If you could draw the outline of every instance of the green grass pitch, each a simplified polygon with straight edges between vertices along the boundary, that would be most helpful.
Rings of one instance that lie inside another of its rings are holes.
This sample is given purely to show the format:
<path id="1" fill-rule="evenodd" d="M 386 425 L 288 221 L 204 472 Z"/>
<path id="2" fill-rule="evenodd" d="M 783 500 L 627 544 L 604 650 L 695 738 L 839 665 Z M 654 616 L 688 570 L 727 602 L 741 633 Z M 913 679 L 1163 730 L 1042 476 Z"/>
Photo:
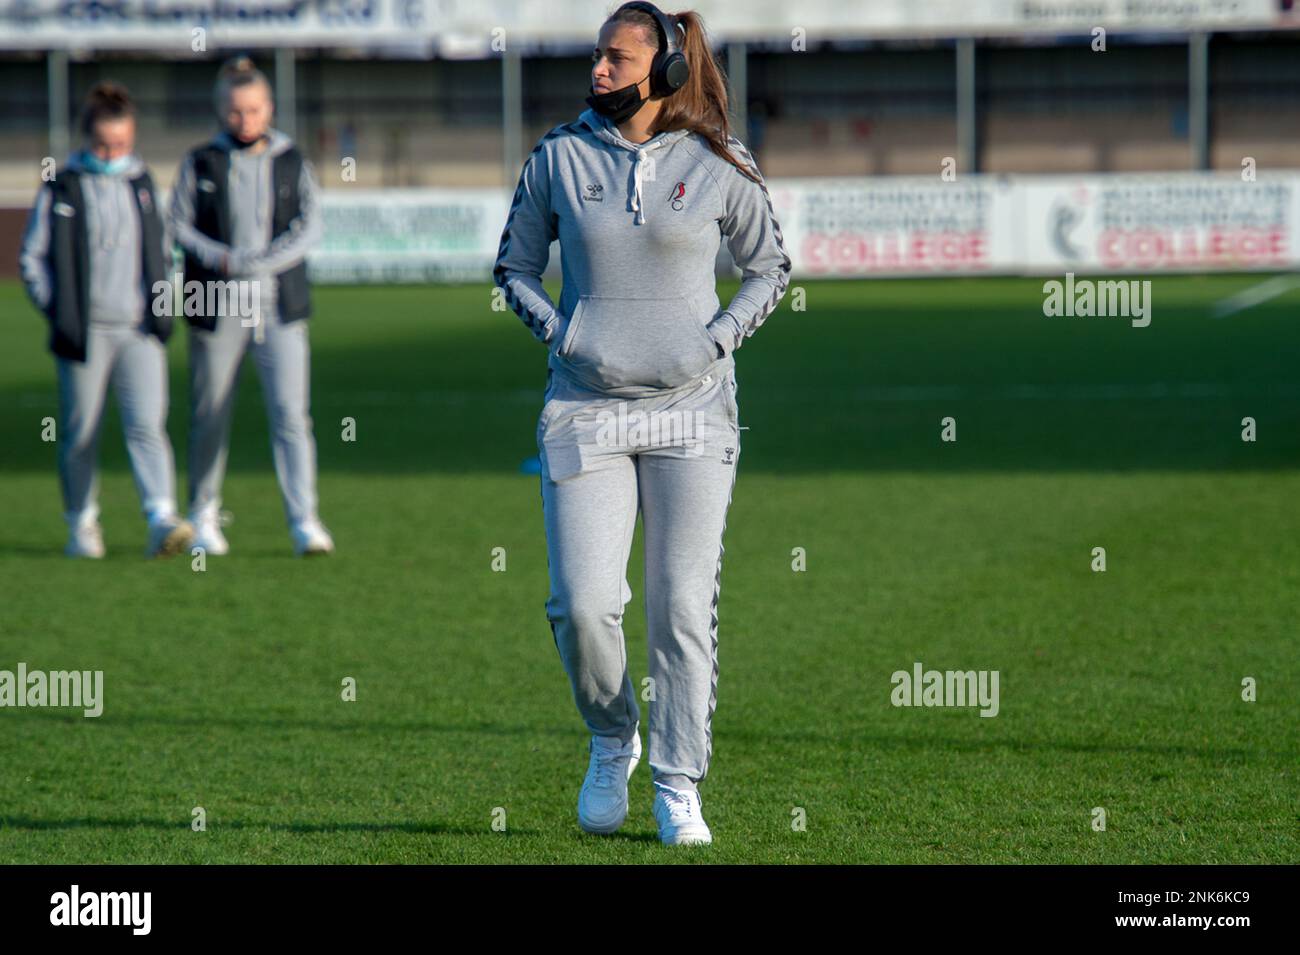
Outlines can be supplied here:
<path id="1" fill-rule="evenodd" d="M 0 860 L 7 862 L 520 862 L 1249 863 L 1299 860 L 1300 292 L 1221 321 L 1209 306 L 1257 278 L 1156 277 L 1151 327 L 1134 329 L 1125 318 L 1044 318 L 1040 279 L 799 283 L 737 355 L 743 454 L 725 541 L 713 768 L 701 788 L 714 846 L 666 850 L 655 838 L 648 761 L 632 777 L 629 821 L 614 837 L 585 836 L 574 817 L 588 746 L 544 614 L 547 572 L 538 479 L 519 468 L 534 453 L 546 355 L 511 312 L 492 311 L 489 287 L 319 288 L 311 333 L 322 512 L 339 545 L 334 558 L 299 562 L 290 555 L 255 369 L 246 362 L 225 491 L 232 554 L 194 573 L 188 560 L 149 562 L 115 407 L 101 440 L 103 522 L 109 557 L 99 564 L 66 560 L 53 445 L 40 441 L 41 419 L 57 410 L 43 323 L 12 281 L 0 286 L 0 576 L 0 669 L 99 669 L 106 675 L 101 718 L 61 709 L 0 709 Z M 924 667 L 1000 671 L 1000 712 L 891 706 L 892 672 Z M 172 432 L 183 489 L 188 407 L 183 330 L 172 342 Z M 625 628 L 634 683 L 646 670 L 638 531 Z M 939 440 L 944 416 L 957 419 L 957 441 Z M 1107 548 L 1107 572 L 1089 569 L 1095 546 Z M 344 677 L 357 680 L 357 702 L 339 699 Z M 1240 440 L 1245 416 L 1257 419 L 1258 440 Z M 341 441 L 342 418 L 356 419 L 356 442 Z M 793 548 L 806 548 L 807 571 L 791 571 Z M 1243 678 L 1257 680 L 1257 702 L 1241 700 Z M 507 571 L 491 571 L 495 547 L 507 549 Z M 191 831 L 193 808 L 206 810 L 207 831 Z M 1105 808 L 1106 831 L 1093 831 L 1093 808 Z"/>

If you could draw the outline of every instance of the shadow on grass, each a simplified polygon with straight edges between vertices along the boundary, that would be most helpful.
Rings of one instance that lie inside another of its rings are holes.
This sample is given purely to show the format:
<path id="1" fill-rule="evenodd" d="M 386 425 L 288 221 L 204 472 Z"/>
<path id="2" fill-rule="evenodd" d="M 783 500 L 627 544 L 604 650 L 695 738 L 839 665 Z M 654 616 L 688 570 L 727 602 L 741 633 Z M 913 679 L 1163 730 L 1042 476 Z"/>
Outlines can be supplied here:
<path id="1" fill-rule="evenodd" d="M 126 563 L 136 564 L 170 560 L 188 563 L 190 554 L 160 559 L 153 558 L 145 553 L 145 524 L 141 519 L 139 532 L 133 540 L 130 532 L 113 537 L 105 536 L 105 556 L 92 561 L 97 564 Z M 0 539 L 0 556 L 20 557 L 28 560 L 39 559 L 68 563 L 90 559 L 66 557 L 63 550 L 67 540 L 66 529 L 60 529 L 45 546 L 34 545 L 28 541 L 14 542 Z M 236 560 L 256 560 L 276 562 L 285 561 L 300 562 L 306 558 L 299 558 L 294 554 L 287 531 L 284 531 L 284 546 L 240 545 Z M 209 560 L 222 561 L 228 558 L 209 556 Z M 274 486 L 269 493 L 279 494 Z"/>
<path id="2" fill-rule="evenodd" d="M 235 820 L 223 820 L 212 823 L 212 829 L 287 832 L 302 834 L 356 832 L 392 832 L 417 834 L 482 836 L 483 829 L 407 822 L 381 823 L 344 822 L 338 823 L 270 823 Z M 88 817 L 65 819 L 39 819 L 21 816 L 0 816 L 0 831 L 11 828 L 34 831 L 93 829 L 126 830 L 141 828 L 163 830 L 188 830 L 192 827 L 189 821 L 138 818 L 124 819 Z M 538 834 L 528 830 L 511 829 L 518 834 Z"/>
<path id="3" fill-rule="evenodd" d="M 1209 321 L 1205 306 L 1171 305 L 1149 329 L 1131 330 L 1126 323 L 1050 321 L 1041 314 L 1041 292 L 1033 282 L 1000 286 L 936 287 L 924 300 L 876 305 L 832 291 L 814 313 L 775 315 L 736 356 L 744 473 L 805 474 L 831 471 L 1250 470 L 1300 467 L 1300 387 L 1294 368 L 1300 333 L 1289 306 L 1262 307 L 1234 321 Z M 442 324 L 419 324 L 414 315 L 378 324 L 368 339 L 354 330 L 358 298 L 329 293 L 313 332 L 312 403 L 321 474 L 519 474 L 522 461 L 536 454 L 535 431 L 546 381 L 545 350 L 505 316 L 478 319 L 473 309 Z M 53 450 L 39 441 L 41 417 L 56 413 L 53 364 L 28 341 L 26 369 L 45 363 L 47 373 L 0 384 L 0 448 L 7 449 L 6 469 L 53 473 Z M 235 414 L 229 471 L 266 474 L 268 494 L 275 494 L 265 412 L 256 373 L 246 359 Z M 188 409 L 183 344 L 172 351 L 170 430 L 179 468 L 185 469 Z M 104 469 L 124 473 L 128 468 L 116 409 L 112 401 L 100 447 Z M 1258 441 L 1241 441 L 1242 418 L 1257 419 Z M 951 416 L 958 440 L 941 440 L 941 422 Z M 355 420 L 355 441 L 343 441 L 341 422 Z"/>
<path id="4" fill-rule="evenodd" d="M 1274 750 L 1257 747 L 1222 747 L 1098 740 L 1086 741 L 1047 739 L 972 739 L 877 733 L 835 734 L 757 729 L 753 730 L 728 730 L 718 738 L 731 743 L 761 747 L 767 744 L 800 744 L 838 749 L 903 749 L 978 753 L 992 750 L 1117 755 L 1121 754 L 1223 760 L 1244 760 L 1252 758 L 1296 759 L 1297 750 Z M 119 715 L 105 714 L 95 721 L 105 729 L 158 726 L 245 731 L 266 730 L 276 734 L 291 731 L 363 734 L 407 733 L 448 735 L 463 734 L 495 738 L 570 737 L 576 740 L 586 739 L 582 732 L 567 727 L 530 724 L 456 723 L 432 721 L 371 721 L 349 724 L 337 722 L 273 717 L 206 717 L 141 714 Z M 85 722 L 81 715 L 45 711 L 38 718 L 78 724 Z"/>

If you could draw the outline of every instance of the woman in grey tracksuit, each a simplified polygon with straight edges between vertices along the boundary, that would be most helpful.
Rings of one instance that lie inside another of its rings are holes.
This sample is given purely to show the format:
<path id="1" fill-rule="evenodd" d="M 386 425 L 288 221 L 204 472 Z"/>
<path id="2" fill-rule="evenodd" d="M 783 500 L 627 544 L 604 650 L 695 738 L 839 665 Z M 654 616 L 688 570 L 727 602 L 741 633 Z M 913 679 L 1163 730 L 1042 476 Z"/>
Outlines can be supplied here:
<path id="1" fill-rule="evenodd" d="M 549 352 L 547 389 L 537 429 L 550 578 L 547 615 L 580 712 L 592 735 L 588 773 L 578 800 L 578 821 L 586 832 L 612 833 L 627 816 L 627 780 L 640 757 L 638 692 L 627 669 L 621 619 L 631 595 L 626 570 L 638 508 L 644 520 L 649 660 L 649 751 L 659 835 L 665 843 L 709 842 L 697 786 L 709 769 L 717 688 L 717 635 L 723 535 L 740 449 L 733 352 L 762 324 L 784 295 L 791 266 L 762 176 L 741 142 L 728 135 L 726 91 L 697 14 L 667 16 L 646 2 L 620 7 L 603 25 L 593 59 L 591 110 L 542 136 L 524 166 L 505 226 L 494 273 L 511 307 Z M 744 276 L 740 289 L 724 309 L 715 291 L 714 260 L 724 237 Z M 557 308 L 540 281 L 555 238 L 562 251 L 563 289 Z"/>
<path id="2" fill-rule="evenodd" d="M 185 256 L 185 286 L 221 290 L 205 310 L 185 313 L 190 327 L 191 425 L 189 455 L 190 518 L 197 530 L 196 543 L 215 555 L 229 551 L 219 517 L 235 394 L 244 353 L 251 350 L 259 374 L 270 423 L 272 452 L 295 554 L 331 554 L 335 544 L 317 514 L 316 449 L 310 412 L 310 358 L 307 321 L 312 311 L 305 256 L 322 238 L 317 185 L 310 166 L 287 135 L 270 127 L 274 107 L 269 82 L 247 57 L 238 57 L 221 67 L 214 103 L 224 129 L 185 156 L 174 183 L 168 221 Z"/>
<path id="3" fill-rule="evenodd" d="M 148 555 L 171 556 L 188 548 L 194 530 L 176 514 L 173 452 L 166 430 L 168 391 L 166 344 L 171 330 L 170 308 L 155 308 L 157 288 L 166 284 L 170 249 L 149 171 L 134 152 L 135 107 L 126 88 L 104 81 L 91 90 L 81 117 L 85 146 L 74 153 L 39 192 L 26 227 L 19 259 L 27 294 L 49 320 L 49 345 L 56 359 L 60 409 L 55 436 L 60 479 L 69 539 L 65 552 L 72 557 L 101 558 L 105 552 L 99 520 L 97 459 L 99 436 L 108 388 L 111 383 L 119 404 L 134 478 L 148 524 Z"/>

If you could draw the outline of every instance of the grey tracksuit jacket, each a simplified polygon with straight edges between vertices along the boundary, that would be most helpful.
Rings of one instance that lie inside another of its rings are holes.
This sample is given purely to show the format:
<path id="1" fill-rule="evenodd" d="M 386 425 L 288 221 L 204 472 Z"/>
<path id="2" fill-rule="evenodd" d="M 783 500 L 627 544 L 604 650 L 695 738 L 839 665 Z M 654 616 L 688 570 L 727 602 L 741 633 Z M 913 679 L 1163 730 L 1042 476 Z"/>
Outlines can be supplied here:
<path id="1" fill-rule="evenodd" d="M 276 274 L 303 259 L 323 238 L 323 224 L 316 181 L 310 163 L 304 159 L 298 185 L 301 208 L 300 225 L 272 241 L 271 237 L 273 200 L 271 181 L 272 159 L 290 147 L 293 141 L 280 130 L 271 129 L 269 146 L 259 154 L 233 148 L 231 136 L 223 130 L 214 137 L 213 143 L 231 153 L 229 196 L 232 239 L 230 246 L 203 234 L 194 226 L 196 181 L 192 158 L 187 157 L 181 165 L 171 195 L 167 222 L 178 243 L 195 255 L 208 268 L 218 271 L 223 253 L 231 255 L 230 278 L 258 282 L 262 315 L 273 316 L 277 289 Z"/>
<path id="2" fill-rule="evenodd" d="M 513 310 L 538 339 L 550 347 L 549 368 L 590 390 L 625 398 L 647 397 L 691 386 L 708 374 L 724 374 L 732 364 L 732 353 L 762 324 L 786 292 L 791 266 L 766 187 L 745 177 L 736 167 L 714 154 L 702 136 L 683 130 L 664 132 L 639 145 L 625 140 L 611 121 L 587 108 L 575 122 L 551 129 L 537 144 L 524 166 L 501 239 L 493 276 Z M 715 291 L 714 262 L 723 237 L 743 275 L 741 289 L 724 309 Z M 557 308 L 544 290 L 541 276 L 548 262 L 550 241 L 559 238 L 563 252 L 563 291 Z M 730 149 L 750 167 L 754 162 L 738 139 L 730 139 Z"/>
<path id="3" fill-rule="evenodd" d="M 113 174 L 91 174 L 82 161 L 82 152 L 78 150 L 70 154 L 63 168 L 83 173 L 83 186 L 89 254 L 89 306 L 88 323 L 132 326 L 138 324 L 144 307 L 144 292 L 141 282 L 141 239 L 130 182 L 145 170 L 144 163 L 134 154 L 125 172 Z M 28 221 L 20 255 L 20 269 L 27 293 L 34 304 L 42 310 L 48 306 L 53 292 L 53 278 L 47 256 L 50 233 L 51 195 L 49 189 L 41 189 Z M 170 261 L 170 246 L 164 233 L 164 259 Z"/>

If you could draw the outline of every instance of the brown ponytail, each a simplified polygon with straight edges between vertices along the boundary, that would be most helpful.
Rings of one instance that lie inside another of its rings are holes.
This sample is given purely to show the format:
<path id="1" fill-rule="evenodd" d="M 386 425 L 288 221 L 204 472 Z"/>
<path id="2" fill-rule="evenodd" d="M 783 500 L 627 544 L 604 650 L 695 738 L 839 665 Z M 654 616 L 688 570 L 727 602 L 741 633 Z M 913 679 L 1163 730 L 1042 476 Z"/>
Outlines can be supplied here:
<path id="1" fill-rule="evenodd" d="M 660 109 L 649 131 L 652 135 L 668 130 L 686 129 L 703 137 L 715 154 L 729 162 L 754 182 L 761 181 L 756 168 L 740 159 L 728 145 L 730 134 L 727 85 L 709 44 L 703 19 L 695 10 L 675 14 L 664 12 L 671 23 L 681 22 L 685 35 L 674 24 L 678 43 L 690 67 L 690 77 L 686 84 L 670 96 L 660 100 Z M 644 27 L 650 45 L 656 46 L 659 35 L 657 22 L 651 14 L 637 9 L 618 9 L 605 22 L 624 22 Z"/>
<path id="2" fill-rule="evenodd" d="M 95 125 L 104 120 L 113 120 L 136 116 L 136 107 L 126 87 L 119 83 L 111 81 L 102 81 L 94 86 L 87 95 L 81 115 L 81 131 L 87 136 L 92 135 Z"/>

